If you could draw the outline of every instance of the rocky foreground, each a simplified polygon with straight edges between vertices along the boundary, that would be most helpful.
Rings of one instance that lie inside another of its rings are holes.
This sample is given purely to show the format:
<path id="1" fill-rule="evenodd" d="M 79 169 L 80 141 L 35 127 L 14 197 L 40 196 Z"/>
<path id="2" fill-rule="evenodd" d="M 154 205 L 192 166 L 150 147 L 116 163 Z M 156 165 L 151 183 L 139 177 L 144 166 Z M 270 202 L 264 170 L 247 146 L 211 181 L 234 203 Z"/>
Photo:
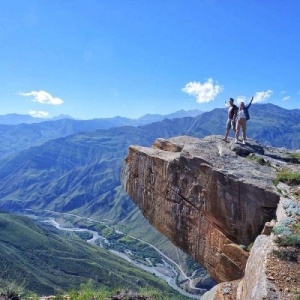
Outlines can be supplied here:
<path id="1" fill-rule="evenodd" d="M 209 136 L 203 139 L 182 136 L 169 139 L 157 139 L 151 148 L 136 146 L 131 146 L 123 168 L 122 178 L 125 189 L 152 225 L 171 240 L 176 245 L 188 253 L 208 270 L 211 275 L 220 283 L 203 297 L 203 299 L 296 299 L 300 293 L 300 228 L 299 224 L 300 214 L 300 191 L 296 176 L 300 174 L 300 152 L 263 146 L 250 139 L 246 145 L 224 142 L 220 136 Z M 277 176 L 283 172 L 294 175 L 293 180 L 286 181 Z M 292 236 L 294 241 L 285 246 L 281 241 L 288 236 Z M 287 274 L 287 266 L 292 270 L 292 274 Z"/>

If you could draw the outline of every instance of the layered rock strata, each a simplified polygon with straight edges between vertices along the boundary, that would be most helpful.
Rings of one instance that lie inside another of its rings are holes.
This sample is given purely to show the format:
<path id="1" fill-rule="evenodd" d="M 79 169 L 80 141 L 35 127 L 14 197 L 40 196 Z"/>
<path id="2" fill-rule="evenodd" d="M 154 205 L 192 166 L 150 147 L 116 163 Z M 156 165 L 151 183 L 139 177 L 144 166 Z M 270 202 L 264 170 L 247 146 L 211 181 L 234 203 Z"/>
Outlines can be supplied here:
<path id="1" fill-rule="evenodd" d="M 125 189 L 150 223 L 176 245 L 189 254 L 198 262 L 205 267 L 212 276 L 219 282 L 235 280 L 243 277 L 249 252 L 244 250 L 261 232 L 265 223 L 273 218 L 280 198 L 274 186 L 275 169 L 265 162 L 267 157 L 273 160 L 276 154 L 269 152 L 266 157 L 266 149 L 252 140 L 246 145 L 223 142 L 220 136 L 211 136 L 201 139 L 184 136 L 167 139 L 157 139 L 151 148 L 136 146 L 131 146 L 125 160 L 122 175 L 122 179 Z M 264 163 L 257 163 L 258 159 Z"/>

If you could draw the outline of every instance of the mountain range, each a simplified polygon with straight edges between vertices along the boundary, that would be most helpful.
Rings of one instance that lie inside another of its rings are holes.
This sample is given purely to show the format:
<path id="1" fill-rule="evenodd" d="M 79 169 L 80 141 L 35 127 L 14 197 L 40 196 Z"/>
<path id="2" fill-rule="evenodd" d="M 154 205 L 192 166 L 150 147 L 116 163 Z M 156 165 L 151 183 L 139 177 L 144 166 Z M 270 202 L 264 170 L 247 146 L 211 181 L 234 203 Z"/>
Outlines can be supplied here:
<path id="1" fill-rule="evenodd" d="M 92 216 L 109 219 L 116 223 L 127 217 L 134 207 L 132 202 L 123 191 L 120 180 L 120 172 L 124 158 L 130 145 L 150 146 L 157 137 L 168 138 L 173 136 L 186 135 L 202 137 L 212 134 L 224 134 L 226 118 L 226 109 L 217 109 L 194 117 L 189 117 L 170 119 L 135 127 L 131 126 L 116 127 L 105 129 L 92 130 L 96 125 L 97 121 L 90 121 L 88 127 L 86 122 L 71 120 L 50 121 L 36 124 L 9 125 L 9 132 L 0 129 L 1 151 L 2 155 L 0 161 L 0 208 L 14 211 L 26 208 L 37 209 L 48 209 L 63 212 L 70 212 L 86 216 Z M 248 122 L 248 132 L 250 137 L 263 144 L 294 149 L 300 148 L 300 110 L 288 110 L 269 104 L 258 104 L 251 107 L 251 118 Z"/>
<path id="2" fill-rule="evenodd" d="M 97 118 L 92 120 L 104 124 L 106 123 L 111 126 L 134 125 L 142 125 L 153 122 L 160 121 L 166 118 L 171 118 L 169 119 L 176 118 L 185 117 L 189 116 L 194 117 L 203 113 L 199 110 L 189 110 L 187 111 L 183 110 L 178 111 L 167 115 L 155 114 L 147 114 L 139 118 L 135 119 L 131 119 L 123 117 L 118 116 L 111 118 Z M 41 118 L 33 117 L 29 115 L 13 114 L 8 114 L 4 115 L 0 115 L 0 124 L 10 125 L 27 124 L 41 123 L 42 122 L 59 120 L 63 119 L 67 119 L 76 120 L 76 119 L 70 116 L 66 115 L 61 115 L 51 118 Z"/>
<path id="3" fill-rule="evenodd" d="M 90 120 L 76 120 L 70 117 L 61 116 L 50 120 L 48 119 L 34 118 L 30 116 L 13 114 L 0 116 L 0 158 L 12 152 L 16 152 L 34 146 L 40 145 L 49 140 L 67 136 L 73 134 L 80 132 L 85 132 L 94 131 L 97 129 L 106 129 L 123 126 L 138 126 L 165 119 L 170 119 L 179 117 L 194 116 L 201 114 L 201 112 L 197 110 L 185 111 L 182 110 L 168 115 L 146 115 L 138 119 L 130 119 L 122 117 L 106 118 L 102 118 Z"/>
<path id="4" fill-rule="evenodd" d="M 209 112 L 205 112 L 200 115 L 176 118 L 164 118 L 160 121 L 149 123 L 152 117 L 145 117 L 145 125 L 122 124 L 125 120 L 117 118 L 119 126 L 109 120 L 98 119 L 85 121 L 70 119 L 62 119 L 30 124 L 6 125 L 0 125 L 0 209 L 16 212 L 26 209 L 31 209 L 37 212 L 49 210 L 65 213 L 70 213 L 86 217 L 92 217 L 98 220 L 106 220 L 112 225 L 118 226 L 129 233 L 157 245 L 167 251 L 172 251 L 170 244 L 160 235 L 152 229 L 142 216 L 140 212 L 121 187 L 120 174 L 124 158 L 130 145 L 150 146 L 156 138 L 168 138 L 173 136 L 186 135 L 201 137 L 209 135 L 224 135 L 227 113 L 226 109 L 217 108 Z M 250 137 L 265 145 L 295 149 L 300 149 L 300 110 L 289 110 L 270 104 L 253 104 L 250 109 L 251 118 L 247 124 L 248 128 L 247 132 Z M 232 131 L 229 136 L 234 137 Z"/>

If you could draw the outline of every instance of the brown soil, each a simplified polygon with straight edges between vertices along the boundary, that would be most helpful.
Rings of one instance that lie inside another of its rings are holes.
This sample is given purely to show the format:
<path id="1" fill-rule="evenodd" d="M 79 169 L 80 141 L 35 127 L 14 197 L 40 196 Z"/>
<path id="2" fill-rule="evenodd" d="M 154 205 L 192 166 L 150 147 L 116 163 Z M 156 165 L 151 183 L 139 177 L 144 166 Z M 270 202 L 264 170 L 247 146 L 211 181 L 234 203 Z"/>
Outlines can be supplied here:
<path id="1" fill-rule="evenodd" d="M 286 300 L 300 300 L 300 248 L 290 247 L 279 247 L 278 251 L 271 253 L 268 260 L 267 269 L 267 275 L 269 280 L 274 282 L 278 287 L 284 296 Z"/>

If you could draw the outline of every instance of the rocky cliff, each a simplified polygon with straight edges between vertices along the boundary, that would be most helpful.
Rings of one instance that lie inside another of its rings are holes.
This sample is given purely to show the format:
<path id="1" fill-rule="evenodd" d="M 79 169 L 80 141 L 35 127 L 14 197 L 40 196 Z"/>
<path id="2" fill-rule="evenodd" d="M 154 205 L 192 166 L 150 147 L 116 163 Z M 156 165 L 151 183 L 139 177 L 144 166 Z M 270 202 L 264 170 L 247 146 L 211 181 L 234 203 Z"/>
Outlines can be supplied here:
<path id="1" fill-rule="evenodd" d="M 262 146 L 251 139 L 246 145 L 232 143 L 225 143 L 220 136 L 209 136 L 203 139 L 198 139 L 186 136 L 167 139 L 157 139 L 151 148 L 131 146 L 123 167 L 122 178 L 123 184 L 127 192 L 153 226 L 166 236 L 176 245 L 192 256 L 197 261 L 204 266 L 217 281 L 224 282 L 236 280 L 234 286 L 229 294 L 235 297 L 226 299 L 272 299 L 270 298 L 260 298 L 256 295 L 249 296 L 256 285 L 264 275 L 265 282 L 264 286 L 268 294 L 273 289 L 275 294 L 281 295 L 272 282 L 269 287 L 267 280 L 266 270 L 262 270 L 267 256 L 270 251 L 272 240 L 267 242 L 263 238 L 257 239 L 268 221 L 278 219 L 276 213 L 278 205 L 283 197 L 278 191 L 273 182 L 276 177 L 278 169 L 286 168 L 288 164 L 292 164 L 296 169 L 294 157 L 285 150 Z M 255 244 L 256 253 L 260 253 L 249 259 L 249 247 L 256 239 L 260 247 Z M 215 288 L 207 299 L 217 299 L 215 294 L 221 294 L 220 289 Z M 270 230 L 266 227 L 263 232 L 270 234 Z M 244 271 L 250 268 L 249 275 Z"/>

